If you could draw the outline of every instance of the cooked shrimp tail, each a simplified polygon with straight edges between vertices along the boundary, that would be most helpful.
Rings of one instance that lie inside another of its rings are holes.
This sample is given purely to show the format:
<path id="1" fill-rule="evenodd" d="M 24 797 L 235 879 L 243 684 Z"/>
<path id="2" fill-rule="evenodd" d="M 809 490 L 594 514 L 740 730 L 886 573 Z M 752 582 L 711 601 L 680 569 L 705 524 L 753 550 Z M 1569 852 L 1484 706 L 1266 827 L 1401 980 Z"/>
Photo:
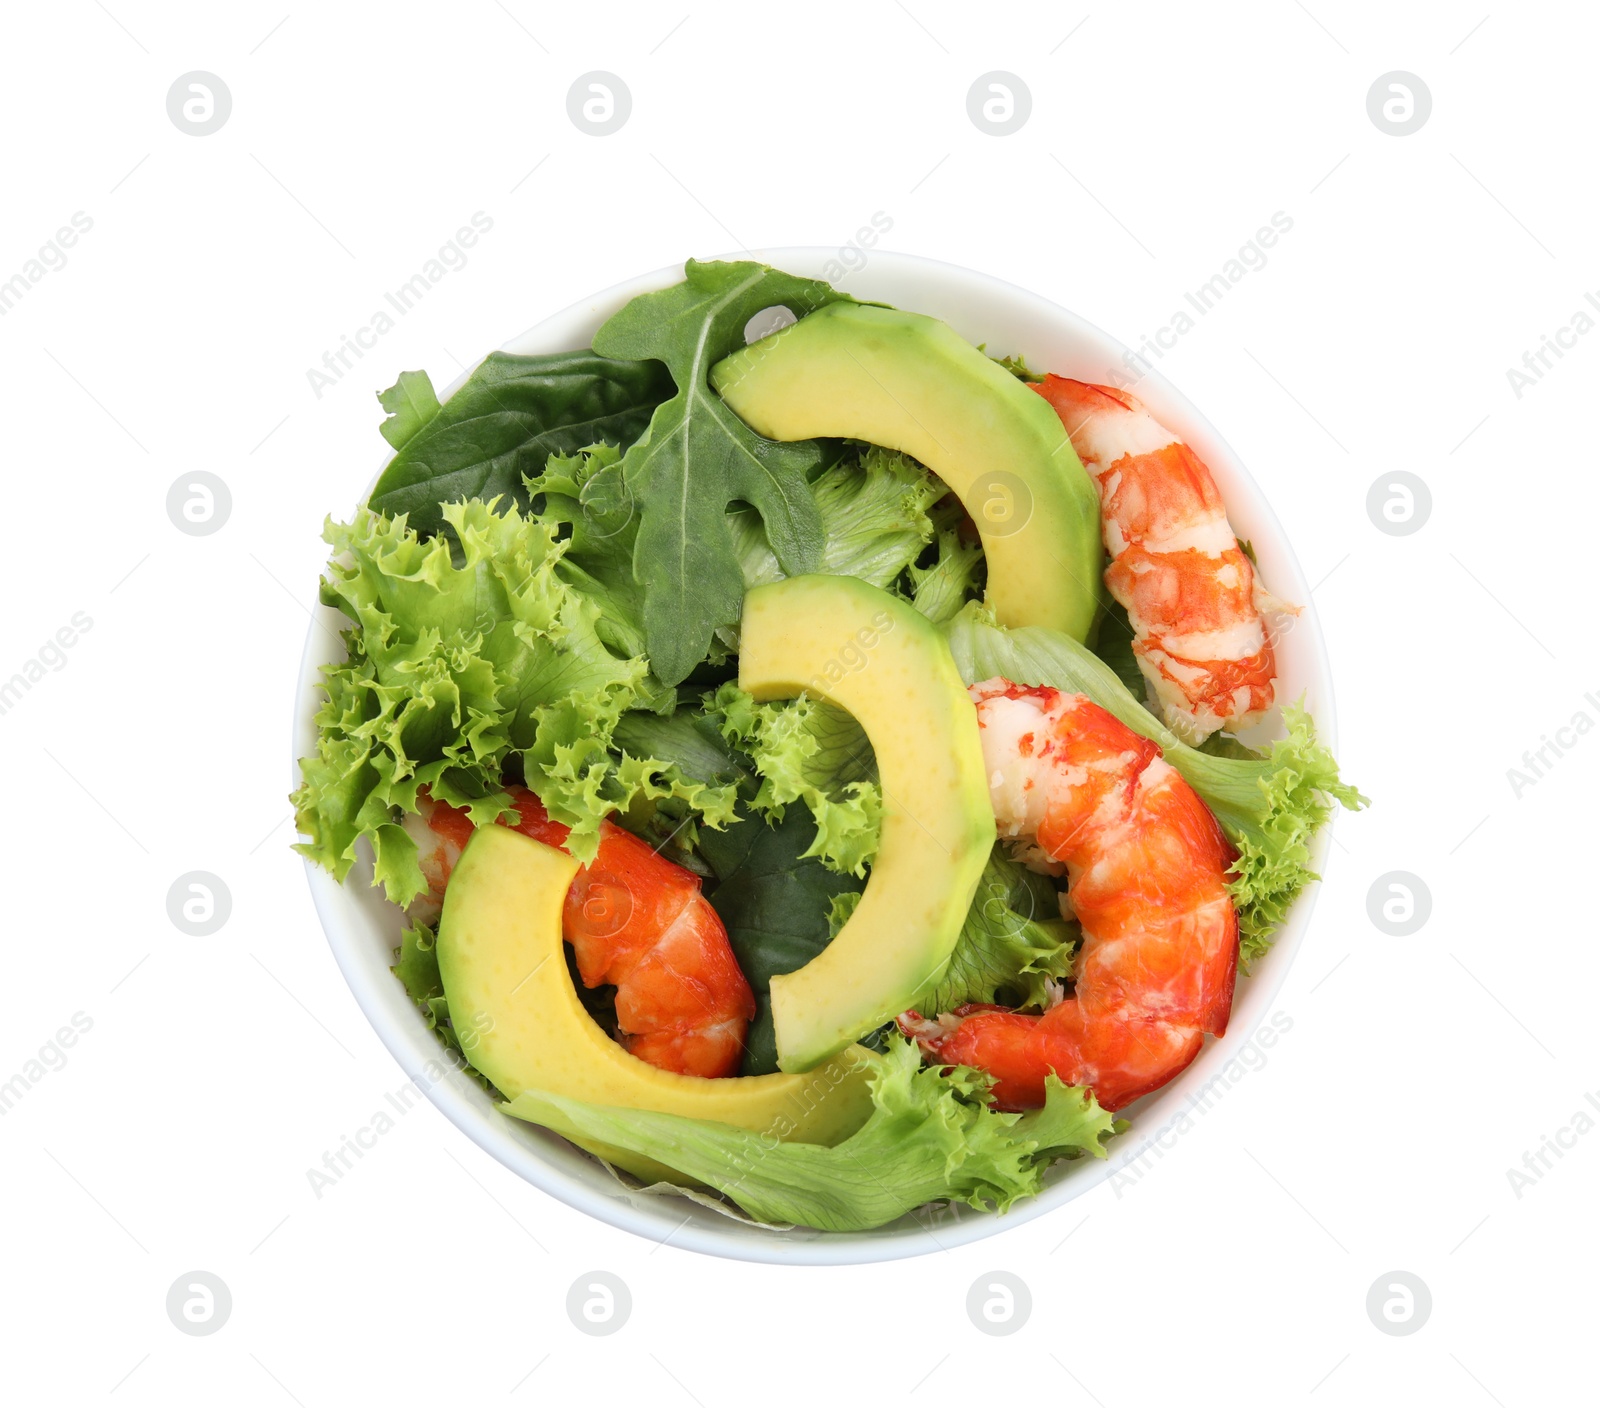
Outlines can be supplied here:
<path id="1" fill-rule="evenodd" d="M 1079 921 L 1084 939 L 1074 967 L 1074 991 L 1041 1015 L 971 1006 L 931 1019 L 907 1012 L 899 1023 L 935 1060 L 977 1067 L 995 1076 L 994 1099 L 1004 1109 L 1042 1105 L 1047 1075 L 1092 1088 L 1103 1107 L 1114 1110 L 1168 1082 L 1196 1057 L 1206 1034 L 1222 1035 L 1231 1008 L 1238 952 L 1238 927 L 1226 880 L 1234 855 L 1216 820 L 1155 746 L 1085 697 L 996 679 L 972 687 L 999 831 L 1034 867 L 1066 872 L 1067 905 Z"/>
<path id="2" fill-rule="evenodd" d="M 1169 727 L 1192 744 L 1223 727 L 1236 730 L 1258 721 L 1274 702 L 1276 660 L 1263 613 L 1295 611 L 1265 590 L 1248 555 L 1240 548 L 1210 470 L 1189 446 L 1159 424 L 1133 395 L 1111 388 L 1050 375 L 1034 388 L 1055 408 L 1081 461 L 1100 488 L 1103 543 L 1111 560 L 1104 579 L 1113 598 L 1127 610 L 1136 658 Z"/>
<path id="3" fill-rule="evenodd" d="M 661 1069 L 692 1075 L 719 1077 L 736 1074 L 742 1057 L 745 1031 L 756 1010 L 752 991 L 734 956 L 721 919 L 702 893 L 699 877 L 660 856 L 640 838 L 608 821 L 602 823 L 596 859 L 580 869 L 564 902 L 563 931 L 586 987 L 616 986 L 617 1039 L 635 1056 Z M 406 829 L 419 846 L 419 861 L 430 892 L 413 909 L 414 918 L 436 918 L 451 872 L 475 826 L 466 812 L 423 795 L 419 813 L 406 819 Z M 535 794 L 522 787 L 509 787 L 517 817 L 511 828 L 549 845 L 564 849 L 569 828 L 550 818 Z"/>

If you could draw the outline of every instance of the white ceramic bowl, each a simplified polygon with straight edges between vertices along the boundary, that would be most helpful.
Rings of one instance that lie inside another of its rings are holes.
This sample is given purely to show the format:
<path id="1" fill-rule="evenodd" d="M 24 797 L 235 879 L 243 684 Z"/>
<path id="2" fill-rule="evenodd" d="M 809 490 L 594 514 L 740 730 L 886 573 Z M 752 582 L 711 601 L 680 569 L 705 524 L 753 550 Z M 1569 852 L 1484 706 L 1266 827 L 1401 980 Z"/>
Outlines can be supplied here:
<path id="1" fill-rule="evenodd" d="M 399 912 L 370 887 L 370 865 L 353 870 L 346 885 L 307 863 L 312 896 L 333 952 L 361 1008 L 408 1076 L 422 1084 L 437 1107 L 480 1147 L 532 1184 L 573 1207 L 649 1240 L 750 1261 L 795 1264 L 849 1264 L 897 1259 L 970 1242 L 1053 1212 L 1128 1164 L 1193 1106 L 1257 1032 L 1298 950 L 1312 914 L 1315 885 L 1302 894 L 1271 951 L 1239 987 L 1227 1035 L 1211 1042 L 1183 1076 L 1125 1111 L 1134 1127 L 1114 1144 L 1112 1158 L 1056 1164 L 1041 1195 L 999 1217 L 964 1207 L 909 1216 L 892 1225 L 865 1233 L 774 1232 L 744 1224 L 683 1199 L 629 1192 L 595 1161 L 552 1133 L 501 1115 L 479 1085 L 452 1069 L 431 1085 L 425 1073 L 440 1063 L 440 1046 L 390 970 L 401 924 Z M 1034 367 L 1101 382 L 1123 364 L 1124 346 L 1069 312 L 1014 286 L 951 265 L 877 250 L 840 285 L 853 295 L 940 317 L 994 354 L 1022 353 Z M 1136 389 L 1153 414 L 1195 448 L 1214 472 L 1236 531 L 1254 545 L 1264 580 L 1276 594 L 1306 608 L 1278 646 L 1282 698 L 1304 697 L 1328 746 L 1335 745 L 1333 698 L 1323 641 L 1304 576 L 1271 509 L 1238 458 L 1198 411 L 1159 375 L 1148 375 Z M 599 325 L 635 295 L 678 282 L 683 270 L 676 266 L 639 277 L 582 300 L 506 344 L 505 351 L 527 354 L 586 348 Z M 294 758 L 313 752 L 319 671 L 345 618 L 317 605 L 318 621 L 308 634 L 297 697 Z M 795 274 L 819 278 L 838 252 L 816 247 L 755 251 L 756 257 Z M 1326 827 L 1316 841 L 1314 864 L 1320 867 L 1330 838 Z"/>

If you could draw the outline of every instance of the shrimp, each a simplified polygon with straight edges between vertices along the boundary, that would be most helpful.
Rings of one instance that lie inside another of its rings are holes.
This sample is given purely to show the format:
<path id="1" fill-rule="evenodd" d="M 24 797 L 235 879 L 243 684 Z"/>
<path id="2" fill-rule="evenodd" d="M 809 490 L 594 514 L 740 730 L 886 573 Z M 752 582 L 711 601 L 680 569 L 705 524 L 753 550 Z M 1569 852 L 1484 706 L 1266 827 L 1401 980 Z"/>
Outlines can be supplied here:
<path id="1" fill-rule="evenodd" d="M 1276 656 L 1263 624 L 1263 612 L 1294 610 L 1267 593 L 1235 536 L 1209 469 L 1188 446 L 1157 423 L 1136 399 L 1122 391 L 1051 375 L 1034 387 L 1058 413 L 1081 461 L 1100 487 L 1104 546 L 1112 559 L 1104 577 L 1112 597 L 1127 610 L 1134 633 L 1133 651 L 1168 726 L 1188 743 L 1199 743 L 1222 726 L 1237 730 L 1259 720 L 1274 703 Z"/>
<path id="2" fill-rule="evenodd" d="M 618 1040 L 633 1055 L 661 1069 L 689 1075 L 720 1077 L 736 1074 L 742 1057 L 746 1027 L 756 1013 L 752 991 L 732 952 L 723 922 L 703 894 L 698 876 L 658 855 L 648 844 L 609 821 L 603 821 L 596 859 L 580 869 L 564 902 L 563 929 L 585 987 L 615 984 Z M 420 793 L 421 812 L 405 817 L 404 828 L 418 845 L 419 863 L 430 890 L 410 911 L 420 921 L 436 920 L 451 873 L 475 827 L 468 813 L 426 796 Z M 563 849 L 570 829 L 550 818 L 535 793 L 513 785 L 507 789 L 519 816 L 512 828 L 548 845 Z"/>
<path id="3" fill-rule="evenodd" d="M 939 1062 L 977 1067 L 995 1076 L 992 1098 L 1001 1109 L 1024 1109 L 1044 1104 L 1046 1074 L 1091 1087 L 1103 1107 L 1115 1110 L 1172 1079 L 1198 1055 L 1205 1033 L 1223 1034 L 1231 1007 L 1237 960 L 1237 922 L 1225 875 L 1235 856 L 1213 815 L 1154 745 L 1083 696 L 993 679 L 972 687 L 1000 837 L 1037 849 L 1026 858 L 1037 868 L 1065 869 L 1069 887 L 1062 906 L 1076 915 L 1083 934 L 1073 993 L 1037 1016 L 976 1004 L 930 1020 L 913 1011 L 901 1015 L 899 1026 Z"/>

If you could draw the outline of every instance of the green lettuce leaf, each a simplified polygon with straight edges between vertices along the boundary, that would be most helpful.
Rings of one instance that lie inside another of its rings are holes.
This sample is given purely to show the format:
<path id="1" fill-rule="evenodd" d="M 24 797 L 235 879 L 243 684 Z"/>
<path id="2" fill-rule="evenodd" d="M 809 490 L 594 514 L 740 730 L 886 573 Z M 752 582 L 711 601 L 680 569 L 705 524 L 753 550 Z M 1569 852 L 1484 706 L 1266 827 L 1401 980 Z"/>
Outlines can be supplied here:
<path id="1" fill-rule="evenodd" d="M 744 345 L 744 327 L 757 312 L 781 304 L 800 316 L 842 297 L 823 282 L 801 279 L 753 262 L 688 262 L 683 283 L 634 298 L 598 329 L 595 351 L 622 359 L 652 359 L 666 364 L 677 392 L 655 409 L 647 432 L 625 453 L 624 478 L 640 514 L 633 559 L 634 575 L 644 590 L 643 617 L 650 659 L 660 680 L 677 685 L 707 656 L 715 629 L 737 623 L 745 585 L 727 521 L 726 507 L 737 499 L 760 514 L 775 555 L 787 574 L 815 570 L 822 546 L 820 514 L 807 482 L 828 456 L 816 442 L 776 443 L 755 436 L 710 387 L 707 375 L 715 362 Z"/>
<path id="2" fill-rule="evenodd" d="M 608 646 L 625 656 L 645 655 L 644 591 L 633 576 L 632 561 L 638 521 L 621 467 L 621 449 L 605 442 L 587 446 L 572 455 L 551 454 L 541 475 L 526 477 L 525 488 L 545 520 L 565 525 L 568 531 L 564 552 L 556 569 L 561 578 L 601 609 L 596 629 Z"/>
<path id="3" fill-rule="evenodd" d="M 623 711 L 648 697 L 646 661 L 612 654 L 596 631 L 601 609 L 562 581 L 557 568 L 564 549 L 553 523 L 477 501 L 443 508 L 454 540 L 421 538 L 404 520 L 364 510 L 348 525 L 329 523 L 325 535 L 335 551 L 322 587 L 322 600 L 350 617 L 346 661 L 323 669 L 326 700 L 318 715 L 318 751 L 301 762 L 302 785 L 293 796 L 299 830 L 309 838 L 297 848 L 343 880 L 365 836 L 376 855 L 376 876 L 391 900 L 403 905 L 426 890 L 413 844 L 395 818 L 414 809 L 422 786 L 486 824 L 509 809 L 501 780 L 515 763 L 554 817 L 573 828 L 569 848 L 583 861 L 596 853 L 600 819 L 643 798 L 675 797 L 716 825 L 732 817 L 734 790 L 705 785 L 649 760 L 613 754 L 610 737 Z"/>
<path id="4" fill-rule="evenodd" d="M 998 843 L 985 867 L 950 960 L 937 981 L 910 1006 L 928 1015 L 952 1011 L 963 1004 L 1000 1002 L 1007 1007 L 1045 1007 L 1050 1000 L 1050 985 L 1068 975 L 1077 949 L 1077 927 L 1061 919 L 1058 894 L 1049 880 L 1016 863 Z"/>
<path id="5" fill-rule="evenodd" d="M 619 812 L 632 830 L 645 831 L 657 815 L 672 818 L 665 829 L 686 846 L 695 842 L 698 826 L 723 827 L 736 818 L 737 788 L 732 784 L 707 784 L 682 770 L 675 761 L 617 751 L 614 734 L 624 716 L 622 697 L 578 693 L 544 707 L 536 742 L 523 753 L 525 776 L 552 816 L 571 827 L 566 848 L 580 860 L 592 859 L 598 844 L 598 820 Z"/>
<path id="6" fill-rule="evenodd" d="M 947 492 L 944 486 L 916 461 L 900 453 L 869 445 L 858 445 L 809 484 L 821 520 L 822 548 L 815 570 L 832 575 L 854 576 L 884 589 L 892 587 L 933 538 L 935 529 L 928 510 Z M 729 513 L 729 526 L 746 588 L 775 581 L 786 575 L 770 545 L 760 515 L 748 508 Z"/>
<path id="7" fill-rule="evenodd" d="M 391 970 L 401 982 L 412 1001 L 424 1006 L 432 999 L 444 995 L 433 932 L 429 926 L 419 924 L 403 929 L 396 962 Z"/>
<path id="8" fill-rule="evenodd" d="M 699 851 L 702 843 L 714 833 L 701 830 L 705 825 L 720 828 L 736 820 L 736 799 L 753 794 L 758 783 L 747 759 L 730 748 L 722 738 L 715 720 L 684 706 L 668 715 L 635 711 L 624 714 L 613 731 L 612 746 L 624 755 L 617 772 L 626 778 L 637 767 L 648 765 L 658 778 L 673 785 L 666 795 L 640 788 L 619 820 L 670 860 L 707 878 L 714 874 Z"/>
<path id="9" fill-rule="evenodd" d="M 1052 997 L 1051 986 L 1069 974 L 1080 938 L 1076 925 L 1061 919 L 1058 894 L 1050 880 L 1021 866 L 997 843 L 985 868 L 945 971 L 909 1007 L 929 1015 L 951 1011 L 966 1003 L 998 1003 L 1009 1008 L 1046 1007 Z M 861 894 L 846 891 L 832 898 L 828 915 L 829 941 L 836 936 L 855 911 Z"/>
<path id="10" fill-rule="evenodd" d="M 453 1063 L 498 1098 L 498 1093 L 490 1082 L 468 1060 L 453 1026 L 440 976 L 433 930 L 425 925 L 416 925 L 403 929 L 396 962 L 391 968 L 439 1041 L 453 1056 Z"/>
<path id="11" fill-rule="evenodd" d="M 669 761 L 686 778 L 717 787 L 731 786 L 754 793 L 759 783 L 746 758 L 731 747 L 722 736 L 719 717 L 690 708 L 680 708 L 668 715 L 634 712 L 623 716 L 614 732 L 614 742 L 632 754 Z"/>
<path id="12" fill-rule="evenodd" d="M 828 924 L 829 907 L 843 897 L 858 893 L 862 882 L 832 872 L 812 857 L 816 827 L 805 806 L 794 806 L 774 826 L 749 811 L 722 832 L 702 832 L 698 846 L 718 881 L 707 894 L 726 927 L 735 956 L 751 985 L 758 1009 L 747 1033 L 742 1075 L 768 1074 L 778 1069 L 768 987 L 773 976 L 795 971 L 820 953 L 833 936 Z"/>
<path id="13" fill-rule="evenodd" d="M 440 405 L 430 379 L 425 371 L 401 371 L 395 384 L 376 394 L 381 406 L 389 414 L 379 428 L 385 439 L 398 451 L 438 414 Z"/>
<path id="14" fill-rule="evenodd" d="M 747 752 L 763 782 L 752 803 L 762 814 L 781 819 L 789 803 L 803 801 L 816 821 L 816 837 L 808 853 L 841 874 L 863 875 L 878 846 L 883 814 L 875 756 L 863 730 L 849 713 L 829 703 L 803 696 L 789 700 L 759 704 L 732 683 L 723 685 L 707 704 L 721 717 L 724 736 Z"/>
<path id="15" fill-rule="evenodd" d="M 912 603 L 920 613 L 938 625 L 943 625 L 959 613 L 969 600 L 981 596 L 986 566 L 981 542 L 964 542 L 958 526 L 964 512 L 958 503 L 937 510 L 937 555 L 930 564 L 909 568 Z"/>
<path id="16" fill-rule="evenodd" d="M 828 941 L 831 942 L 838 934 L 853 915 L 860 902 L 862 891 L 842 891 L 831 899 L 827 917 Z"/>
<path id="17" fill-rule="evenodd" d="M 1029 366 L 1024 355 L 1020 354 L 997 355 L 993 354 L 986 354 L 995 362 L 1018 379 L 1030 384 L 1040 382 L 1044 379 L 1044 374 L 1036 372 Z M 979 344 L 979 351 L 986 351 L 987 344 Z"/>
<path id="18" fill-rule="evenodd" d="M 874 1110 L 860 1129 L 833 1147 L 778 1141 L 769 1136 L 714 1122 L 648 1111 L 615 1109 L 530 1090 L 501 1108 L 507 1113 L 571 1137 L 600 1141 L 656 1160 L 689 1180 L 722 1192 L 760 1222 L 801 1225 L 828 1231 L 860 1231 L 882 1226 L 927 1203 L 945 1200 L 1002 1212 L 1042 1188 L 1042 1170 L 1057 1157 L 1105 1156 L 1104 1142 L 1117 1125 L 1084 1087 L 1064 1087 L 1053 1075 L 1047 1079 L 1047 1105 L 1023 1115 L 999 1113 L 985 1104 L 989 1078 L 966 1068 L 922 1067 L 915 1045 L 893 1037 L 877 1058 L 870 1091 Z"/>
<path id="19" fill-rule="evenodd" d="M 998 676 L 1026 685 L 1045 685 L 1084 694 L 1136 732 L 1158 743 L 1166 760 L 1181 773 L 1216 816 L 1238 853 L 1229 886 L 1239 915 L 1242 959 L 1247 963 L 1265 951 L 1301 889 L 1317 876 L 1311 868 L 1310 840 L 1331 815 L 1333 803 L 1355 811 L 1368 803 L 1357 789 L 1341 781 L 1334 757 L 1317 741 L 1312 716 L 1296 703 L 1282 708 L 1287 737 L 1274 742 L 1263 759 L 1212 756 L 1185 745 L 1130 694 L 1111 667 L 1066 635 L 1037 626 L 1008 631 L 995 625 L 983 608 L 970 606 L 950 623 L 946 632 L 958 669 L 968 684 Z"/>
<path id="20" fill-rule="evenodd" d="M 539 474 L 550 454 L 570 454 L 601 439 L 627 447 L 643 432 L 655 407 L 673 393 L 671 379 L 659 364 L 649 361 L 621 361 L 584 351 L 530 356 L 493 352 L 473 371 L 464 385 L 430 416 L 423 414 L 433 393 L 411 379 L 423 374 L 408 373 L 379 399 L 395 416 L 381 427 L 397 452 L 379 479 L 367 506 L 388 515 L 406 514 L 411 527 L 426 537 L 444 526 L 441 503 L 500 498 L 527 508 L 524 477 Z"/>

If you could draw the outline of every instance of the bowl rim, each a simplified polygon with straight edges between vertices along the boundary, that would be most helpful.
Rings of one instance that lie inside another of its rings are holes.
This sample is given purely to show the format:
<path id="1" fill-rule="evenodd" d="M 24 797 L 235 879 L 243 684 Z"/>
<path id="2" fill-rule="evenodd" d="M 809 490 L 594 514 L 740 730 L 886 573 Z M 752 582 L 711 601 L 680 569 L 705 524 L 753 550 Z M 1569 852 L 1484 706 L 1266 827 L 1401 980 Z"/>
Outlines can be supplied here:
<path id="1" fill-rule="evenodd" d="M 736 1260 L 783 1265 L 871 1264 L 946 1250 L 1020 1227 L 1057 1210 L 1139 1160 L 1195 1107 L 1264 1020 L 1305 938 L 1321 884 L 1314 879 L 1297 898 L 1270 951 L 1240 983 L 1226 1034 L 1208 1041 L 1199 1058 L 1171 1083 L 1128 1108 L 1139 1120 L 1105 1160 L 1077 1160 L 1038 1194 L 1001 1215 L 966 1209 L 921 1219 L 914 1213 L 880 1230 L 830 1234 L 801 1228 L 785 1235 L 698 1209 L 684 1199 L 628 1192 L 594 1160 L 544 1130 L 542 1142 L 528 1140 L 526 1127 L 499 1113 L 477 1083 L 449 1067 L 445 1051 L 385 964 L 375 971 L 363 958 L 355 911 L 359 868 L 341 885 L 308 858 L 304 868 L 325 938 L 358 1006 L 405 1074 L 452 1124 L 497 1161 L 565 1205 L 649 1241 Z M 1230 519 L 1248 518 L 1256 552 L 1271 549 L 1274 592 L 1303 606 L 1293 634 L 1303 642 L 1299 690 L 1312 697 L 1319 738 L 1331 750 L 1337 746 L 1335 702 L 1326 644 L 1303 571 L 1270 504 L 1243 463 L 1201 413 L 1158 370 L 1150 369 L 1137 380 L 1139 397 L 1198 450 L 1226 489 Z M 930 285 L 930 297 L 977 304 L 1008 299 L 1021 313 L 1053 324 L 1070 338 L 1094 345 L 1110 367 L 1132 353 L 1119 341 L 1053 301 L 1001 279 L 942 261 L 876 248 L 847 277 L 872 274 L 863 283 Z M 636 276 L 568 305 L 511 339 L 500 350 L 519 353 L 567 350 L 575 327 L 594 327 L 627 299 L 681 281 L 685 266 L 677 263 Z M 332 658 L 321 633 L 334 635 L 346 618 L 314 598 L 295 696 L 290 758 L 292 786 L 299 786 L 299 759 L 315 751 L 315 713 L 321 694 L 321 666 Z M 752 258 L 802 275 L 839 261 L 840 250 L 818 246 L 790 246 L 716 257 Z M 1312 868 L 1320 873 L 1332 838 L 1332 818 L 1313 838 Z M 479 363 L 473 363 L 440 393 L 441 402 L 458 390 Z M 360 502 L 392 457 L 385 455 Z M 863 287 L 851 290 L 860 298 L 880 296 Z"/>

